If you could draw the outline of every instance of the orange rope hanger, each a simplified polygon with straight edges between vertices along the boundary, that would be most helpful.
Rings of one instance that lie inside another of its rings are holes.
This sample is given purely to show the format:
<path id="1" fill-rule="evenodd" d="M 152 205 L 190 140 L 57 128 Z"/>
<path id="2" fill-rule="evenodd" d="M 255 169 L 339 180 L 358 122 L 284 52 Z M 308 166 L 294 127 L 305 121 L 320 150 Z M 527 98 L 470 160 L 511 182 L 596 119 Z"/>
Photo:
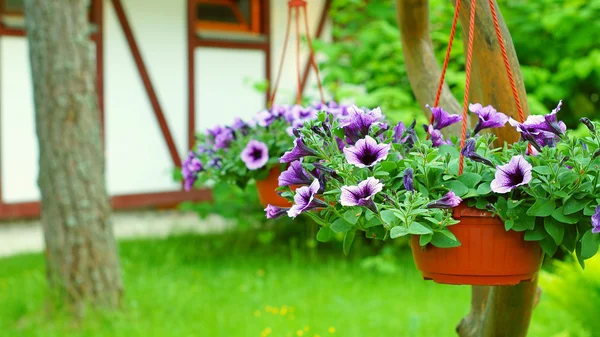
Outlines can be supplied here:
<path id="1" fill-rule="evenodd" d="M 285 35 L 284 43 L 277 74 L 273 89 L 268 103 L 269 108 L 275 100 L 280 81 L 290 33 L 290 28 L 293 17 L 295 20 L 296 50 L 295 58 L 296 58 L 297 87 L 296 100 L 296 104 L 301 104 L 302 85 L 300 63 L 301 54 L 300 41 L 300 10 L 302 9 L 305 30 L 307 41 L 309 48 L 309 56 L 310 62 L 315 71 L 318 86 L 320 94 L 321 101 L 325 103 L 324 93 L 318 68 L 314 56 L 314 50 L 310 33 L 306 6 L 307 4 L 306 0 L 289 0 L 288 4 L 287 25 Z M 292 16 L 292 12 L 295 12 L 295 16 Z"/>
<path id="2" fill-rule="evenodd" d="M 474 29 L 475 27 L 476 0 L 470 0 L 470 14 L 469 19 L 467 52 L 466 65 L 466 77 L 462 116 L 461 142 L 460 147 L 463 148 L 466 140 L 468 103 L 470 86 Z M 520 122 L 524 123 L 524 114 L 511 68 L 509 62 L 504 42 L 499 25 L 496 9 L 496 4 L 494 0 L 488 0 L 497 38 L 501 51 L 505 67 L 511 87 L 513 96 L 517 107 Z M 438 106 L 451 51 L 456 29 L 459 14 L 461 6 L 461 0 L 457 0 L 448 44 L 440 78 L 434 103 L 434 107 Z M 461 153 L 459 165 L 459 175 L 463 173 L 464 167 L 464 157 Z M 433 124 L 433 114 L 430 121 Z"/>

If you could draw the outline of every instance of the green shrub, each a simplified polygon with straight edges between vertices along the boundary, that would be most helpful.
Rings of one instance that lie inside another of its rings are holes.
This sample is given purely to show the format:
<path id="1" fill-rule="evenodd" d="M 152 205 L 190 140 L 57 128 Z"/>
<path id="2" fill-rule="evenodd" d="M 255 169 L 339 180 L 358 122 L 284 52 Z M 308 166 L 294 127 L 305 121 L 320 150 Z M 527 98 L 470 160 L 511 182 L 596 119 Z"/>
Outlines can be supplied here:
<path id="1" fill-rule="evenodd" d="M 542 0 L 534 1 L 512 0 L 500 0 L 499 4 L 508 26 L 518 55 L 528 94 L 528 101 L 532 114 L 548 113 L 559 99 L 564 99 L 565 109 L 573 112 L 565 121 L 570 128 L 575 127 L 578 119 L 583 116 L 597 119 L 600 106 L 600 46 L 597 42 L 596 32 L 600 31 L 600 7 L 600 0 Z M 330 12 L 333 23 L 333 43 L 318 42 L 318 50 L 327 57 L 320 65 L 323 70 L 325 84 L 338 100 L 352 97 L 359 103 L 369 106 L 380 105 L 389 117 L 406 122 L 419 117 L 424 123 L 424 118 L 412 93 L 406 72 L 396 19 L 395 1 L 391 0 L 334 0 Z M 430 0 L 431 33 L 437 58 L 442 64 L 449 33 L 453 10 L 451 2 L 443 0 Z M 457 97 L 462 97 L 464 78 L 464 59 L 460 34 L 457 35 L 446 80 Z"/>
<path id="2" fill-rule="evenodd" d="M 561 262 L 554 262 L 554 271 L 550 272 L 543 271 L 540 280 L 540 284 L 543 290 L 543 296 L 547 296 L 551 303 L 552 307 L 566 315 L 570 315 L 574 322 L 571 326 L 567 327 L 568 332 L 581 331 L 577 334 L 571 334 L 567 336 L 596 336 L 598 331 L 600 331 L 600 320 L 598 320 L 597 314 L 600 309 L 600 258 L 596 257 L 586 261 L 586 268 L 582 271 L 575 261 Z"/>

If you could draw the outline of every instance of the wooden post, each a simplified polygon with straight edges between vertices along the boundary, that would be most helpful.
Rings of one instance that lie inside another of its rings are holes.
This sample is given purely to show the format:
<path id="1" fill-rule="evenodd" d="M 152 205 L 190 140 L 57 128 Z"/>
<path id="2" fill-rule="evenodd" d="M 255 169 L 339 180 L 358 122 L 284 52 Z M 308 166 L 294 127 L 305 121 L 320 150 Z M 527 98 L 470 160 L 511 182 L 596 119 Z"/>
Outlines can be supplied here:
<path id="1" fill-rule="evenodd" d="M 526 337 L 532 311 L 539 293 L 536 279 L 532 282 L 525 282 L 515 286 L 491 287 L 473 287 L 471 311 L 458 325 L 457 332 L 462 337 Z M 517 112 L 494 28 L 488 0 L 477 0 L 476 23 L 470 97 L 470 101 L 492 106 L 517 119 Z M 411 86 L 420 105 L 432 104 L 439 80 L 440 70 L 433 53 L 434 49 L 429 34 L 429 0 L 397 0 L 397 12 L 406 66 Z M 526 117 L 529 113 L 525 90 L 514 46 L 505 23 L 497 9 L 501 31 L 503 35 L 511 68 L 515 78 L 520 98 Z M 454 113 L 462 110 L 445 83 L 439 105 Z M 515 142 L 519 135 L 509 127 L 495 130 L 500 142 Z M 470 8 L 469 2 L 462 0 L 461 5 L 460 22 L 463 27 L 467 27 Z"/>

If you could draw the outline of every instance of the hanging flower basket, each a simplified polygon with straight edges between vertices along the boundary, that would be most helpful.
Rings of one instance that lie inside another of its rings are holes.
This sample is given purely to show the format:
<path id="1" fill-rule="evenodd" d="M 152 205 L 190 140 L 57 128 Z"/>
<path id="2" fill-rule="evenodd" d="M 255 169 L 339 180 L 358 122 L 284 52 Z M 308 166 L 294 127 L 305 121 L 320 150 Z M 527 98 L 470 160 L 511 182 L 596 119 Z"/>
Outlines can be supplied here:
<path id="1" fill-rule="evenodd" d="M 268 176 L 264 179 L 256 180 L 256 185 L 258 193 L 258 196 L 262 206 L 266 208 L 269 204 L 274 206 L 281 207 L 291 207 L 292 203 L 279 195 L 276 190 L 279 186 L 278 178 L 281 172 L 281 170 L 277 167 L 273 167 L 269 172 Z"/>
<path id="2" fill-rule="evenodd" d="M 506 231 L 502 220 L 489 212 L 484 211 L 462 204 L 453 210 L 453 217 L 460 222 L 450 227 L 450 230 L 461 243 L 459 247 L 447 248 L 439 248 L 432 245 L 420 246 L 418 236 L 412 236 L 411 241 L 411 246 L 416 266 L 421 272 L 424 279 L 446 284 L 495 285 L 514 285 L 524 281 L 530 281 L 534 279 L 542 263 L 543 252 L 537 242 L 525 241 L 523 232 Z"/>

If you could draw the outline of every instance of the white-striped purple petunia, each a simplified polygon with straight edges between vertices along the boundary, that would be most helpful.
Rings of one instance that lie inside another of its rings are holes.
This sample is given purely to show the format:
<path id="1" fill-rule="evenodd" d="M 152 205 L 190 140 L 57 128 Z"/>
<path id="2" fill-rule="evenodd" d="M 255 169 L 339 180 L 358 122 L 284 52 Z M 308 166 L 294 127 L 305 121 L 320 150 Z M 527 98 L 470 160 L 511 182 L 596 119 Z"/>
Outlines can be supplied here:
<path id="1" fill-rule="evenodd" d="M 450 114 L 444 110 L 440 107 L 431 107 L 428 105 L 425 106 L 430 109 L 432 113 L 433 117 L 433 129 L 440 130 L 450 125 L 454 124 L 462 120 L 462 117 L 456 114 Z"/>
<path id="2" fill-rule="evenodd" d="M 287 169 L 280 174 L 278 178 L 279 186 L 302 185 L 307 185 L 311 183 L 314 179 L 302 166 L 301 161 L 293 161 Z"/>
<path id="3" fill-rule="evenodd" d="M 368 208 L 374 212 L 378 212 L 373 200 L 373 199 L 376 194 L 382 191 L 384 185 L 379 180 L 372 177 L 370 177 L 365 180 L 360 182 L 355 186 L 341 186 L 341 193 L 340 202 L 342 206 L 363 206 Z"/>
<path id="4" fill-rule="evenodd" d="M 508 164 L 497 166 L 495 177 L 490 186 L 492 191 L 496 193 L 507 193 L 516 188 L 528 184 L 532 178 L 532 165 L 521 155 L 512 157 Z"/>
<path id="5" fill-rule="evenodd" d="M 355 145 L 343 149 L 344 154 L 346 159 L 349 163 L 361 168 L 374 166 L 377 163 L 386 159 L 389 153 L 391 146 L 390 144 L 378 144 L 376 140 L 367 135 L 364 139 L 358 140 Z"/>
<path id="6" fill-rule="evenodd" d="M 489 128 L 497 128 L 504 127 L 509 119 L 510 118 L 503 113 L 499 112 L 490 105 L 483 107 L 482 104 L 477 103 L 469 105 L 469 110 L 478 116 L 478 121 L 473 131 L 474 135 L 480 132 L 481 130 Z"/>
<path id="7" fill-rule="evenodd" d="M 355 106 L 348 109 L 349 115 L 342 124 L 345 135 L 347 139 L 351 144 L 368 135 L 372 126 L 381 120 L 383 116 L 380 108 L 366 111 L 360 109 Z"/>
<path id="8" fill-rule="evenodd" d="M 316 154 L 316 152 L 305 145 L 302 137 L 294 139 L 294 148 L 290 151 L 285 152 L 283 156 L 279 158 L 281 163 L 287 163 L 295 161 L 300 159 L 304 157 Z"/>
<path id="9" fill-rule="evenodd" d="M 317 178 L 308 186 L 303 186 L 297 189 L 294 198 L 294 204 L 287 212 L 288 216 L 292 218 L 296 217 L 300 214 L 307 211 L 322 207 L 327 207 L 327 204 L 321 200 L 316 198 L 316 194 L 317 194 L 320 188 L 320 184 Z"/>
<path id="10" fill-rule="evenodd" d="M 593 214 L 591 219 L 592 229 L 592 233 L 596 234 L 599 233 L 600 233 L 600 205 L 598 205 L 595 210 L 594 214 Z"/>
<path id="11" fill-rule="evenodd" d="M 269 158 L 268 149 L 267 145 L 265 143 L 255 140 L 250 140 L 247 144 L 243 151 L 241 152 L 240 157 L 244 162 L 249 170 L 255 170 L 261 168 L 266 165 Z"/>
<path id="12" fill-rule="evenodd" d="M 431 202 L 426 205 L 427 208 L 432 208 L 447 209 L 457 207 L 462 201 L 462 199 L 456 195 L 453 191 L 450 191 L 447 193 L 439 199 L 435 201 Z"/>

